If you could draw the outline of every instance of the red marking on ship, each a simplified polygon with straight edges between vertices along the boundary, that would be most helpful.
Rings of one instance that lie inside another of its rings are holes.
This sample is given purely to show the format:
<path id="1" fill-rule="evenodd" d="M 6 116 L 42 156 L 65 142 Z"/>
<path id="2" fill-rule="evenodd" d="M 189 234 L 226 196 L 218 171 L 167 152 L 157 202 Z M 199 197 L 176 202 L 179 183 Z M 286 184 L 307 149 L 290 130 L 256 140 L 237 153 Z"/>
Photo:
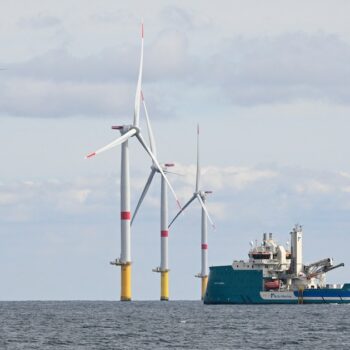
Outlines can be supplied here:
<path id="1" fill-rule="evenodd" d="M 205 243 L 201 245 L 202 250 L 207 250 L 208 248 L 208 244 L 205 244 Z"/>
<path id="2" fill-rule="evenodd" d="M 168 237 L 168 230 L 162 230 L 161 233 L 161 237 Z"/>
<path id="3" fill-rule="evenodd" d="M 130 211 L 123 211 L 125 212 L 121 212 L 121 220 L 129 220 L 131 219 L 131 215 Z"/>

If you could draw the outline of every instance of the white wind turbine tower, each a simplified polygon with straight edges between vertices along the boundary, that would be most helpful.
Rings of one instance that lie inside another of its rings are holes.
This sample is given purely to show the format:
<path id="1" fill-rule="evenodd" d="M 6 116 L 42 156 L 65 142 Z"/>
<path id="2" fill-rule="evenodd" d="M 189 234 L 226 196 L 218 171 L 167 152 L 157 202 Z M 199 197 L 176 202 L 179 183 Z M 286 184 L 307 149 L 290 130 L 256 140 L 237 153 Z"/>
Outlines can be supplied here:
<path id="1" fill-rule="evenodd" d="M 131 258 L 130 221 L 131 217 L 130 206 L 130 182 L 129 159 L 129 151 L 128 142 L 129 138 L 135 136 L 152 159 L 155 166 L 164 178 L 164 180 L 169 186 L 176 200 L 176 195 L 157 160 L 153 153 L 146 144 L 141 134 L 139 126 L 139 119 L 141 96 L 142 73 L 143 63 L 144 31 L 142 22 L 141 29 L 141 53 L 139 71 L 135 100 L 133 124 L 120 126 L 113 126 L 112 129 L 120 130 L 121 136 L 112 142 L 85 157 L 90 158 L 96 155 L 119 145 L 121 145 L 121 163 L 120 196 L 121 218 L 121 253 L 120 257 L 110 264 L 121 266 L 121 301 L 131 301 Z"/>
<path id="2" fill-rule="evenodd" d="M 215 226 L 210 216 L 205 204 L 207 195 L 213 192 L 209 191 L 202 191 L 200 188 L 200 179 L 201 171 L 200 173 L 199 152 L 199 125 L 197 125 L 197 157 L 196 180 L 196 184 L 195 191 L 190 199 L 183 207 L 169 224 L 169 228 L 183 211 L 197 198 L 201 206 L 201 272 L 195 276 L 202 279 L 201 288 L 201 297 L 203 301 L 206 290 L 208 278 L 208 250 L 207 227 L 207 218 L 211 224 L 214 229 Z"/>
<path id="3" fill-rule="evenodd" d="M 161 187 L 160 216 L 161 250 L 161 255 L 160 266 L 152 271 L 161 273 L 161 293 L 160 300 L 167 301 L 169 300 L 169 279 L 168 274 L 169 270 L 168 257 L 168 238 L 169 232 L 168 227 L 168 209 L 167 190 L 167 186 L 163 176 L 161 176 Z M 140 197 L 132 218 L 131 223 L 132 224 L 141 205 L 146 195 L 156 173 L 160 174 L 158 167 L 152 162 L 151 171 L 145 186 Z M 144 98 L 141 91 L 141 96 L 145 112 L 150 142 L 150 149 L 157 158 L 156 144 L 153 132 L 151 126 Z M 168 168 L 175 165 L 167 163 L 162 165 L 162 169 L 166 174 L 168 172 Z"/>

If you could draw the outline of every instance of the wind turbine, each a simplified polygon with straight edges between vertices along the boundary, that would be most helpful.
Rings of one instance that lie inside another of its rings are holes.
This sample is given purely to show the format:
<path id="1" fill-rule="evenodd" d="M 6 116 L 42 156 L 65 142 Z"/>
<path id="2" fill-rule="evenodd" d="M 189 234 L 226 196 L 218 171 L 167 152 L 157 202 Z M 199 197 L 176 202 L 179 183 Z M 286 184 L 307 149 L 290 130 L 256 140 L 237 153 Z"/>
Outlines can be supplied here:
<path id="1" fill-rule="evenodd" d="M 194 276 L 201 278 L 201 297 L 203 301 L 206 290 L 208 278 L 208 250 L 207 227 L 207 218 L 211 224 L 213 228 L 216 228 L 210 216 L 205 204 L 207 195 L 213 192 L 209 191 L 202 191 L 200 188 L 200 179 L 201 171 L 200 173 L 199 152 L 199 125 L 197 125 L 197 157 L 196 180 L 196 184 L 195 191 L 192 196 L 189 200 L 177 214 L 174 218 L 170 223 L 168 227 L 170 227 L 182 212 L 196 199 L 198 200 L 201 206 L 201 272 Z"/>
<path id="2" fill-rule="evenodd" d="M 160 266 L 152 271 L 161 273 L 161 293 L 160 300 L 167 301 L 169 300 L 169 281 L 168 274 L 169 270 L 168 259 L 168 239 L 169 231 L 167 226 L 168 224 L 168 210 L 167 189 L 167 185 L 163 176 L 161 176 L 161 185 L 160 216 L 161 250 Z M 160 174 L 159 168 L 152 162 L 151 171 L 134 212 L 131 222 L 131 226 L 146 195 L 156 173 Z M 141 91 L 141 97 L 145 112 L 146 119 L 150 142 L 150 149 L 157 158 L 156 144 L 150 122 L 148 113 L 143 95 Z M 175 165 L 167 163 L 162 165 L 162 170 L 166 173 L 168 172 L 168 168 Z"/>
<path id="3" fill-rule="evenodd" d="M 139 120 L 141 96 L 143 61 L 144 33 L 143 22 L 141 28 L 141 51 L 139 71 L 135 99 L 133 124 L 120 126 L 112 126 L 112 129 L 120 130 L 121 136 L 112 142 L 94 152 L 87 155 L 86 158 L 90 158 L 121 144 L 121 163 L 120 196 L 121 218 L 121 256 L 110 264 L 121 266 L 121 301 L 131 301 L 131 291 L 131 236 L 130 221 L 131 217 L 130 206 L 130 182 L 129 159 L 129 139 L 134 136 L 138 139 L 142 146 L 152 159 L 155 166 L 161 174 L 171 190 L 180 208 L 180 206 L 175 193 L 164 173 L 155 156 L 146 144 L 142 136 L 139 126 Z"/>

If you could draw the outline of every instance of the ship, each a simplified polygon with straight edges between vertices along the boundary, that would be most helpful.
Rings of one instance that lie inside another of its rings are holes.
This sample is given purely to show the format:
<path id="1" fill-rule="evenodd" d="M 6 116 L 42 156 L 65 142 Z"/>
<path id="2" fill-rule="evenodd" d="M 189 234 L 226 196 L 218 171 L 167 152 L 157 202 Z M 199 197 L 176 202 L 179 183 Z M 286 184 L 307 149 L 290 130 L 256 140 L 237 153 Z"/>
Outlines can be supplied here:
<path id="1" fill-rule="evenodd" d="M 288 241 L 285 247 L 277 243 L 273 238 L 273 233 L 264 233 L 262 243 L 250 242 L 249 260 L 234 260 L 231 265 L 210 267 L 208 283 L 204 298 L 204 304 L 293 304 L 350 303 L 350 283 L 340 284 L 326 284 L 326 273 L 345 265 L 342 263 L 335 265 L 332 258 L 326 258 L 310 264 L 303 264 L 302 250 L 303 246 L 303 229 L 301 225 L 295 225 L 290 234 L 290 244 Z"/>

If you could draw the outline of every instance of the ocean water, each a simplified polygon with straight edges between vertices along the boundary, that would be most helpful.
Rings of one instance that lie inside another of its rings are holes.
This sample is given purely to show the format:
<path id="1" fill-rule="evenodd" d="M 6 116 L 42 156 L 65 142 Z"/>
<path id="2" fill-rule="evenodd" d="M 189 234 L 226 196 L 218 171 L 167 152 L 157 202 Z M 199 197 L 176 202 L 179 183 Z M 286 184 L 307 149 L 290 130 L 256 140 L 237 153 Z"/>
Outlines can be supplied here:
<path id="1" fill-rule="evenodd" d="M 159 349 L 350 349 L 350 305 L 277 305 L 269 306 L 265 305 L 253 306 L 242 305 L 208 306 L 196 301 L 179 301 L 161 302 L 157 301 L 133 302 L 117 302 L 59 301 L 45 302 L 30 301 L 26 302 L 0 302 L 0 349 Z"/>

